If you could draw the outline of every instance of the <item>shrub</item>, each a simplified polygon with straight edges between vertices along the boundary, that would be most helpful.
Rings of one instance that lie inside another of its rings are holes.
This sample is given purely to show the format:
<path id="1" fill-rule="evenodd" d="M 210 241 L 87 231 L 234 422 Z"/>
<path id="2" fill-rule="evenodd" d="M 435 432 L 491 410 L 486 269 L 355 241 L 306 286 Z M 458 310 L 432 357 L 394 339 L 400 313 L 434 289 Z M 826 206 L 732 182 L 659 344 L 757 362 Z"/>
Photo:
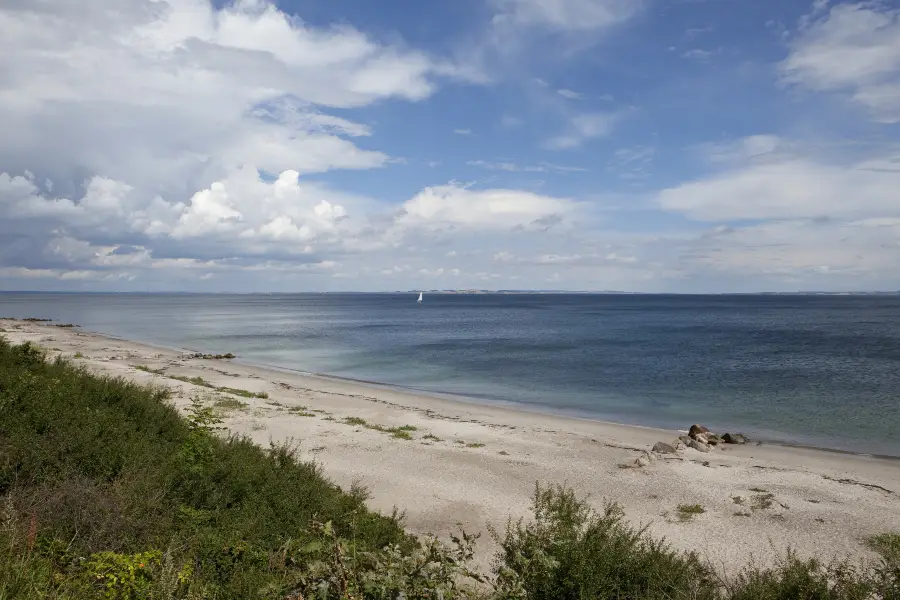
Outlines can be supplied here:
<path id="1" fill-rule="evenodd" d="M 503 536 L 493 530 L 492 535 L 501 548 L 495 570 L 500 597 L 544 600 L 620 598 L 645 599 L 703 599 L 716 597 L 717 589 L 711 573 L 694 554 L 682 554 L 649 537 L 644 529 L 634 529 L 624 523 L 622 509 L 614 504 L 607 504 L 602 512 L 596 512 L 570 490 L 560 487 L 542 487 L 537 485 L 533 499 L 534 523 L 509 523 Z"/>

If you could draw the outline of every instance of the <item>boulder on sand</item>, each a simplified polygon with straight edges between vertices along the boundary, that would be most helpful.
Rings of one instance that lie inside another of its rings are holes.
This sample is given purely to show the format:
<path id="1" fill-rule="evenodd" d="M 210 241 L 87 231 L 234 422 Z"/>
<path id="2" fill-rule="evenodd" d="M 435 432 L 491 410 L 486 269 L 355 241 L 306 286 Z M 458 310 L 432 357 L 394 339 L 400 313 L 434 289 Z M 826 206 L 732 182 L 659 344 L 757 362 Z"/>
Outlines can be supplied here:
<path id="1" fill-rule="evenodd" d="M 697 434 L 702 434 L 709 433 L 710 430 L 704 426 L 697 424 L 695 424 L 690 427 L 688 434 L 691 438 L 695 438 Z"/>
<path id="2" fill-rule="evenodd" d="M 653 447 L 651 451 L 662 454 L 675 454 L 677 451 L 674 446 L 664 442 L 657 442 Z"/>
<path id="3" fill-rule="evenodd" d="M 744 444 L 748 441 L 745 436 L 741 434 L 737 434 L 725 433 L 722 437 L 722 441 L 727 444 Z"/>
<path id="4" fill-rule="evenodd" d="M 692 439 L 692 438 L 686 435 L 684 435 L 679 437 L 679 441 L 683 443 L 685 445 L 689 445 L 689 444 Z"/>
<path id="5" fill-rule="evenodd" d="M 693 438 L 688 445 L 691 449 L 692 448 L 701 452 L 707 453 L 711 450 L 708 445 L 699 441 Z"/>

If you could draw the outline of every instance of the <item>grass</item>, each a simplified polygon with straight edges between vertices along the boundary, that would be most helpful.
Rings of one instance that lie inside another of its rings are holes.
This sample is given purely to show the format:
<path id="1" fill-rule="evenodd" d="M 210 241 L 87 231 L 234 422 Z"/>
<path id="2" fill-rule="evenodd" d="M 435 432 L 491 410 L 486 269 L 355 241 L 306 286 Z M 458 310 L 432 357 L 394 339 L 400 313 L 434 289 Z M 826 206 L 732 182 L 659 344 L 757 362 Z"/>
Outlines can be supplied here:
<path id="1" fill-rule="evenodd" d="M 732 499 L 733 503 L 739 505 L 744 505 L 747 499 L 741 496 L 733 496 Z"/>
<path id="2" fill-rule="evenodd" d="M 677 507 L 677 511 L 680 521 L 688 521 L 692 519 L 697 515 L 705 513 L 705 509 L 700 504 L 679 504 Z"/>
<path id="3" fill-rule="evenodd" d="M 164 391 L 105 376 L 98 376 L 63 360 L 49 361 L 32 345 L 13 346 L 0 340 L 0 506 L 0 599 L 158 598 L 282 598 L 305 581 L 323 582 L 311 569 L 332 555 L 332 547 L 320 546 L 327 539 L 347 540 L 345 548 L 367 554 L 397 543 L 398 552 L 409 556 L 419 545 L 401 529 L 398 516 L 381 516 L 366 509 L 362 490 L 344 491 L 324 478 L 315 463 L 301 461 L 292 446 L 278 444 L 264 450 L 244 437 L 218 435 L 214 408 L 195 403 L 190 419 L 181 418 L 168 402 Z"/>
<path id="4" fill-rule="evenodd" d="M 227 387 L 218 387 L 198 376 L 192 377 L 165 374 L 165 369 L 156 369 L 143 365 L 135 365 L 134 368 L 141 371 L 153 374 L 164 376 L 170 379 L 187 383 L 242 397 L 249 398 L 269 399 L 269 395 L 265 392 L 253 392 L 243 389 Z"/>
<path id="5" fill-rule="evenodd" d="M 485 447 L 485 443 L 472 442 L 474 443 L 466 443 L 465 447 L 468 448 L 474 448 L 472 449 Z"/>
<path id="6" fill-rule="evenodd" d="M 214 389 L 221 392 L 228 393 L 247 398 L 253 398 L 268 399 L 269 395 L 265 392 L 252 392 L 247 390 L 227 387 L 215 387 Z"/>
<path id="7" fill-rule="evenodd" d="M 287 408 L 287 412 L 296 416 L 307 417 L 317 417 L 316 413 L 308 410 L 306 406 L 296 406 Z"/>
<path id="8" fill-rule="evenodd" d="M 869 537 L 866 541 L 867 545 L 874 551 L 884 557 L 887 561 L 896 565 L 900 565 L 900 533 L 885 533 Z"/>
<path id="9" fill-rule="evenodd" d="M 235 398 L 222 397 L 216 400 L 213 405 L 214 407 L 224 411 L 229 411 L 242 410 L 246 408 L 247 404 Z"/>
<path id="10" fill-rule="evenodd" d="M 84 357 L 84 354 L 80 352 L 77 352 L 74 354 L 74 358 L 79 359 Z"/>
<path id="11" fill-rule="evenodd" d="M 422 440 L 427 440 L 437 442 L 444 441 L 440 438 L 430 433 L 429 433 L 422 436 Z"/>
<path id="12" fill-rule="evenodd" d="M 365 419 L 357 417 L 348 417 L 343 420 L 343 423 L 354 426 L 360 426 L 372 430 L 390 434 L 392 438 L 406 440 L 410 440 L 414 439 L 410 432 L 417 431 L 416 427 L 409 425 L 389 428 L 376 424 L 368 423 Z"/>
<path id="13" fill-rule="evenodd" d="M 724 582 L 698 554 L 681 552 L 625 521 L 623 508 L 610 502 L 599 511 L 563 486 L 535 487 L 531 519 L 508 522 L 504 531 L 491 529 L 497 550 L 490 573 L 473 572 L 474 538 L 461 532 L 449 546 L 430 540 L 419 543 L 401 529 L 401 515 L 382 516 L 367 510 L 362 488 L 343 490 L 326 480 L 315 463 L 302 460 L 289 445 L 256 446 L 245 437 L 225 435 L 212 407 L 195 400 L 188 418 L 181 417 L 168 403 L 165 391 L 98 374 L 59 359 L 49 362 L 34 345 L 13 346 L 0 339 L 0 600 L 109 600 L 284 600 L 297 598 L 379 600 L 440 598 L 466 600 L 599 600 L 607 598 L 642 600 L 896 600 L 900 595 L 900 533 L 875 535 L 866 542 L 882 557 L 880 562 L 857 564 L 845 561 L 826 564 L 787 553 L 771 568 L 746 567 L 738 576 Z M 704 511 L 700 505 L 681 505 L 677 510 L 693 515 Z M 410 433 L 400 427 L 382 430 Z"/>

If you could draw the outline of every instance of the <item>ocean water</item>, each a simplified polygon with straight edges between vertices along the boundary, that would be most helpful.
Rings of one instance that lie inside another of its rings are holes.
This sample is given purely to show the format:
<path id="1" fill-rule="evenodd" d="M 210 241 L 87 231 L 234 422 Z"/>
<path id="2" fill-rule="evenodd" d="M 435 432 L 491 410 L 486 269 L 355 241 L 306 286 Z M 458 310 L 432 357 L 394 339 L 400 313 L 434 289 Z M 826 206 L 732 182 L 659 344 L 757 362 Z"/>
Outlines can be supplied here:
<path id="1" fill-rule="evenodd" d="M 682 428 L 698 421 L 719 430 L 741 431 L 760 439 L 900 457 L 900 296 L 693 296 L 625 295 L 426 295 L 424 305 L 416 305 L 414 294 L 327 294 L 241 295 L 0 293 L 0 316 L 51 318 L 115 336 L 202 351 L 236 353 L 242 361 L 383 383 L 426 392 L 464 396 L 474 401 L 518 406 L 530 410 L 643 425 Z"/>

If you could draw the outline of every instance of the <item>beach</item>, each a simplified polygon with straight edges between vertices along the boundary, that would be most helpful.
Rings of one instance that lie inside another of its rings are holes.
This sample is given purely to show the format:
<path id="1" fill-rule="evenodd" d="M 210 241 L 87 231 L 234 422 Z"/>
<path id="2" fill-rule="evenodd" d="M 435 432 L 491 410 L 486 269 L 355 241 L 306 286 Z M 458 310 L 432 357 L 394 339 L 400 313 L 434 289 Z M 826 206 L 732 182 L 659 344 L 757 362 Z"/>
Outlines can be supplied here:
<path id="1" fill-rule="evenodd" d="M 100 335 L 74 327 L 0 319 L 0 334 L 15 343 L 34 341 L 52 356 L 63 356 L 95 372 L 168 387 L 175 406 L 186 411 L 194 397 L 217 407 L 228 429 L 264 445 L 291 440 L 299 445 L 301 457 L 319 462 L 325 475 L 345 489 L 358 484 L 370 491 L 369 507 L 388 514 L 395 508 L 404 513 L 408 531 L 445 537 L 461 527 L 471 533 L 480 533 L 478 562 L 487 567 L 493 549 L 487 527 L 503 528 L 508 519 L 527 517 L 535 483 L 568 485 L 599 508 L 609 501 L 622 505 L 627 518 L 680 549 L 697 551 L 719 570 L 730 575 L 752 560 L 764 566 L 789 547 L 805 557 L 871 559 L 864 538 L 883 532 L 900 530 L 900 460 L 770 444 L 720 445 L 706 454 L 687 447 L 674 454 L 657 454 L 643 467 L 634 464 L 658 442 L 672 443 L 682 432 L 561 417 L 419 394 L 366 383 L 315 376 L 224 359 L 203 358 L 190 351 L 164 348 Z M 678 510 L 679 506 L 698 505 L 704 512 L 692 515 Z"/>

